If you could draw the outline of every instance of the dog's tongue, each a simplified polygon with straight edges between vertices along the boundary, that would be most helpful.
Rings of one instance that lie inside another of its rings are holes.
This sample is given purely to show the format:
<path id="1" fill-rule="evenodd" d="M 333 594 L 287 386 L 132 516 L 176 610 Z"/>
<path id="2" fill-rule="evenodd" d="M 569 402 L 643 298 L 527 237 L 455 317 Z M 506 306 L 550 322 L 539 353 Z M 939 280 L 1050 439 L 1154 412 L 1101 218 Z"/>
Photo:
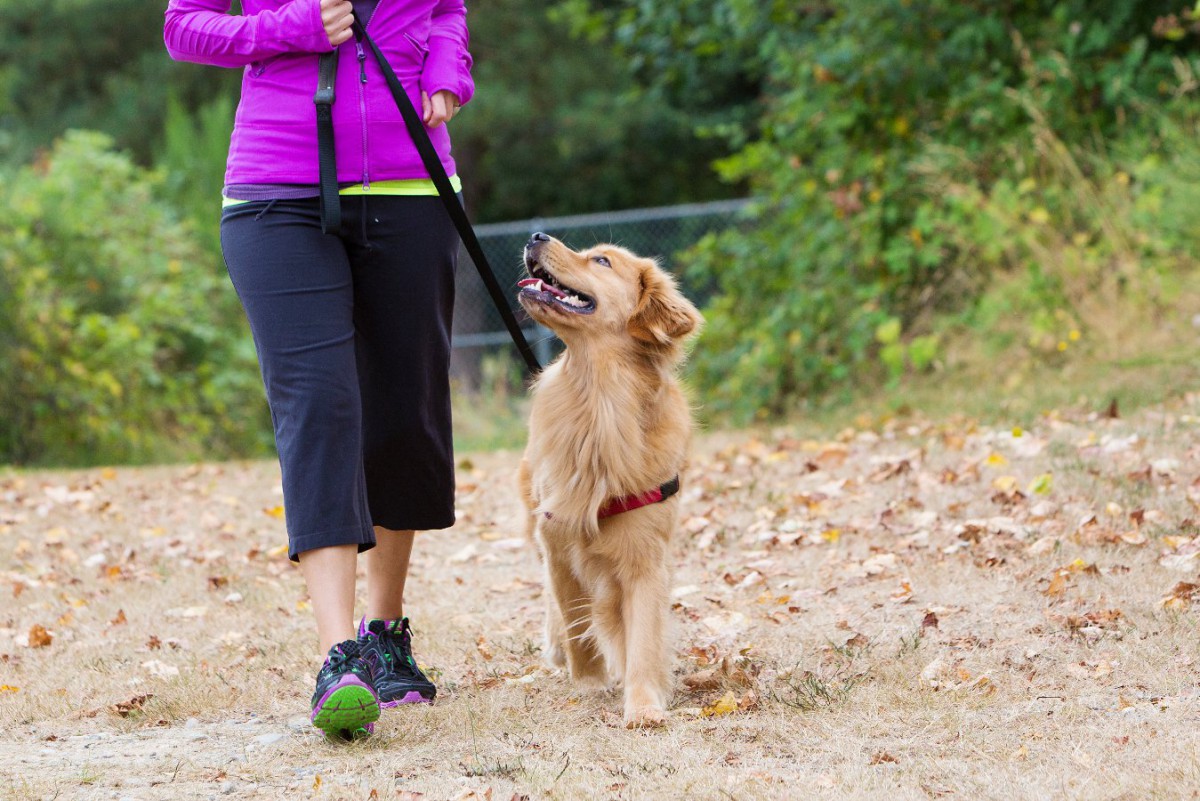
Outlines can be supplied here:
<path id="1" fill-rule="evenodd" d="M 566 296 L 564 292 L 553 286 L 544 283 L 541 279 L 533 278 L 521 279 L 517 284 L 518 288 L 530 288 L 538 292 L 548 292 L 558 297 L 562 298 Z"/>

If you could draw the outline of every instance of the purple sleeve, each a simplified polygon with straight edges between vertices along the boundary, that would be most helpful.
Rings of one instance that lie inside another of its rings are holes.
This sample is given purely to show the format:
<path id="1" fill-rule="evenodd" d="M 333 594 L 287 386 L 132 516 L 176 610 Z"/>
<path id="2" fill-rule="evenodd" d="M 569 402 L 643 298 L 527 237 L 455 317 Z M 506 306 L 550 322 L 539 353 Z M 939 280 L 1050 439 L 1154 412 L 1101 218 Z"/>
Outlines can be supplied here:
<path id="1" fill-rule="evenodd" d="M 467 49 L 469 40 L 466 22 L 466 10 L 463 0 L 438 0 L 433 11 L 428 55 L 421 77 L 421 88 L 430 95 L 443 90 L 453 91 L 461 104 L 466 104 L 474 94 L 474 82 L 470 72 L 473 61 Z"/>
<path id="2" fill-rule="evenodd" d="M 289 52 L 326 52 L 332 50 L 321 19 L 320 0 L 293 0 L 276 9 L 247 15 L 229 15 L 229 0 L 170 0 L 165 13 L 164 42 L 172 59 L 224 67 L 244 67 L 252 62 Z"/>

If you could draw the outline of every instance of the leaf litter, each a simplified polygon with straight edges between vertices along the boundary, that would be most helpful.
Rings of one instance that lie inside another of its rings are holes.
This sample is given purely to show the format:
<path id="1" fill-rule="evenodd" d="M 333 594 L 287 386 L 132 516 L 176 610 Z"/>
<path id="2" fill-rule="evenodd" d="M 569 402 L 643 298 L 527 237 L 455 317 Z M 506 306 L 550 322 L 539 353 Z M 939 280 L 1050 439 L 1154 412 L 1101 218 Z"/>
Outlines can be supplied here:
<path id="1" fill-rule="evenodd" d="M 789 428 L 710 435 L 699 440 L 684 485 L 672 605 L 677 686 L 669 730 L 692 754 L 720 744 L 705 782 L 736 794 L 764 781 L 844 788 L 848 770 L 876 770 L 894 789 L 969 793 L 981 777 L 1010 763 L 1031 797 L 1060 788 L 1043 780 L 1055 754 L 1121 769 L 1114 786 L 1149 781 L 1146 765 L 1195 743 L 1194 726 L 1200 658 L 1192 637 L 1200 589 L 1200 447 L 1194 447 L 1196 398 L 1179 405 L 1116 418 L 1084 413 L 1049 413 L 1031 426 L 989 428 L 967 420 L 873 419 L 822 437 Z M 419 537 L 410 583 L 418 657 L 440 684 L 439 702 L 419 714 L 430 744 L 406 740 L 407 723 L 385 716 L 365 768 L 315 739 L 302 719 L 311 683 L 312 611 L 282 539 L 284 513 L 275 466 L 265 463 L 0 475 L 0 544 L 10 609 L 0 618 L 0 761 L 23 759 L 25 773 L 68 782 L 95 755 L 74 747 L 72 738 L 102 736 L 141 765 L 198 791 L 218 776 L 241 797 L 275 797 L 279 789 L 324 796 L 510 798 L 670 783 L 676 755 L 660 738 L 624 732 L 615 695 L 583 692 L 540 662 L 543 585 L 536 557 L 523 541 L 513 453 L 474 455 L 460 467 L 460 523 L 448 532 Z M 1103 740 L 1057 726 L 1053 713 L 1064 704 L 1089 717 Z M 906 754 L 927 747 L 929 733 L 940 738 L 940 768 L 911 769 Z M 997 743 L 983 760 L 980 741 L 945 728 L 948 709 Z M 297 748 L 253 747 L 264 725 L 289 733 Z M 246 744 L 252 770 L 221 760 L 221 741 Z M 401 777 L 386 758 L 398 738 L 418 771 Z M 567 750 L 573 737 L 602 731 L 598 757 Z M 67 658 L 100 666 L 72 683 L 56 678 Z M 56 751 L 40 757 L 27 743 L 49 731 Z M 793 737 L 807 744 L 783 759 L 770 744 Z M 885 738 L 856 755 L 839 744 L 872 741 L 887 721 Z M 100 775 L 95 785 L 117 788 L 116 773 Z"/>

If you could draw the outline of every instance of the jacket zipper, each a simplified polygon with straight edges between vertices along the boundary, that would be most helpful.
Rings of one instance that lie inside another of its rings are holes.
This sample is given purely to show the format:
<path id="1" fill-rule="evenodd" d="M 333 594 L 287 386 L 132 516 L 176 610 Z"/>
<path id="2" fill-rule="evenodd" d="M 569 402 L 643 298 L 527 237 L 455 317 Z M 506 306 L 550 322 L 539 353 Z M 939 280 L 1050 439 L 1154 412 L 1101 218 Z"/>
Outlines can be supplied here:
<path id="1" fill-rule="evenodd" d="M 370 187 L 368 149 L 368 123 L 367 119 L 366 94 L 367 75 L 365 66 L 366 60 L 366 54 L 362 42 L 363 36 L 357 36 L 355 45 L 360 74 L 360 82 L 358 87 L 361 123 L 362 127 L 363 173 L 362 185 L 364 191 L 368 191 Z M 384 0 L 378 0 L 367 19 L 361 22 L 363 34 L 378 10 L 378 6 Z"/>
<path id="2" fill-rule="evenodd" d="M 361 121 L 362 127 L 363 173 L 362 182 L 364 191 L 368 191 L 370 187 L 369 181 L 367 112 L 365 100 L 367 77 L 365 68 L 366 56 L 361 40 L 356 40 L 356 56 L 358 61 L 360 73 L 360 82 L 358 88 Z"/>

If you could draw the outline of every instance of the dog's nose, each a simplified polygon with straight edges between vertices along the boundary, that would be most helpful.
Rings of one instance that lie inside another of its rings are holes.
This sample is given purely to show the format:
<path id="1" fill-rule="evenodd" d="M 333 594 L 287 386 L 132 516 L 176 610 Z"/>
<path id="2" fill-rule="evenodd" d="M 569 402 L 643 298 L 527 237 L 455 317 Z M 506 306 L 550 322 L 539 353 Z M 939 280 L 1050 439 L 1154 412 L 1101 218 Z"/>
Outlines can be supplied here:
<path id="1" fill-rule="evenodd" d="M 551 237 L 549 235 L 542 232 L 536 232 L 531 237 L 528 243 L 529 248 L 541 243 L 550 241 Z"/>

